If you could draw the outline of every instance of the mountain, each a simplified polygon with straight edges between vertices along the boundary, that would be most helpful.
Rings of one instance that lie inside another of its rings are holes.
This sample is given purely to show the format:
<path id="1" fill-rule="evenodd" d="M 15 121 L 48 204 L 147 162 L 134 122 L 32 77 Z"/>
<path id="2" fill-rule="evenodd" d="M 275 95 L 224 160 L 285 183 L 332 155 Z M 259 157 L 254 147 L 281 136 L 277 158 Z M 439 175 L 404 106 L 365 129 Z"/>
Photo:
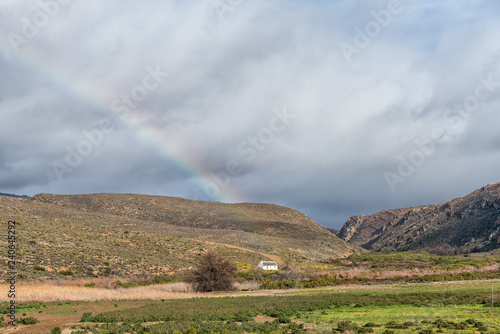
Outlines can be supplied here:
<path id="1" fill-rule="evenodd" d="M 88 276 L 139 277 L 172 274 L 183 271 L 193 265 L 205 250 L 213 249 L 229 257 L 242 268 L 256 266 L 260 260 L 273 259 L 281 265 L 321 261 L 332 258 L 345 257 L 359 249 L 345 242 L 317 223 L 298 211 L 278 205 L 249 203 L 233 204 L 197 201 L 174 197 L 123 194 L 63 195 L 39 194 L 29 198 L 0 197 L 0 217 L 1 221 L 17 220 L 17 267 L 22 279 L 32 279 L 60 277 L 62 272 L 75 278 Z M 6 240 L 1 239 L 0 247 L 7 247 Z"/>
<path id="2" fill-rule="evenodd" d="M 10 194 L 6 193 L 0 193 L 0 196 L 15 197 L 21 197 L 26 198 L 29 196 L 23 195 Z"/>
<path id="3" fill-rule="evenodd" d="M 489 251 L 500 248 L 500 183 L 493 183 L 483 187 L 462 198 L 457 198 L 445 203 L 416 207 L 384 211 L 371 215 L 363 215 L 350 217 L 337 235 L 344 240 L 369 250 L 382 251 L 431 250 L 455 253 L 459 254 L 480 251 Z"/>

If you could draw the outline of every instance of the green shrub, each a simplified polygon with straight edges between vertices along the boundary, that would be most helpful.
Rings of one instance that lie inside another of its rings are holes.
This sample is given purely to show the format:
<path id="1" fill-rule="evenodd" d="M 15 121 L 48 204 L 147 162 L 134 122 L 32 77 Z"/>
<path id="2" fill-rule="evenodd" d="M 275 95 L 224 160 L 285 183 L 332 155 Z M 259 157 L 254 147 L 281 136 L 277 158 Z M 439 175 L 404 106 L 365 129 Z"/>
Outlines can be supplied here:
<path id="1" fill-rule="evenodd" d="M 289 289 L 299 287 L 302 285 L 296 280 L 294 279 L 282 279 L 284 280 L 271 281 L 267 280 L 262 283 L 261 284 L 260 288 L 263 289 Z"/>
<path id="2" fill-rule="evenodd" d="M 274 321 L 278 321 L 280 324 L 291 323 L 291 319 L 285 315 L 282 314 L 278 316 L 278 318 Z"/>
<path id="3" fill-rule="evenodd" d="M 355 330 L 355 331 L 359 328 L 357 324 L 353 323 L 350 321 L 341 321 L 337 323 L 337 331 L 341 332 L 341 333 L 348 330 Z"/>
<path id="4" fill-rule="evenodd" d="M 53 334 L 61 334 L 62 332 L 62 331 L 60 327 L 56 327 L 52 329 L 50 333 Z"/>
<path id="5" fill-rule="evenodd" d="M 394 321 L 390 321 L 386 324 L 386 328 L 401 329 L 406 329 L 410 326 L 408 324 L 404 323 L 398 323 Z"/>
<path id="6" fill-rule="evenodd" d="M 138 286 L 140 285 L 136 282 L 132 281 L 122 282 L 119 280 L 116 281 L 117 285 L 123 288 L 139 287 Z"/>
<path id="7" fill-rule="evenodd" d="M 89 322 L 92 317 L 92 312 L 88 312 L 83 314 L 81 319 L 80 322 Z"/>
<path id="8" fill-rule="evenodd" d="M 428 328 L 424 329 L 423 328 L 420 332 L 419 330 L 419 334 L 431 334 L 433 333 L 432 329 Z"/>
<path id="9" fill-rule="evenodd" d="M 33 317 L 28 317 L 24 318 L 19 318 L 17 321 L 18 323 L 26 325 L 31 325 L 36 324 L 40 322 L 37 318 Z"/>
<path id="10" fill-rule="evenodd" d="M 364 327 L 380 327 L 380 325 L 372 322 L 369 322 L 365 324 Z"/>
<path id="11" fill-rule="evenodd" d="M 309 278 L 309 280 L 304 282 L 303 285 L 306 288 L 310 288 L 326 286 L 332 286 L 337 284 L 338 283 L 337 278 L 335 275 L 322 275 L 318 276 L 314 276 Z"/>
<path id="12" fill-rule="evenodd" d="M 63 270 L 59 271 L 59 274 L 61 274 L 65 276 L 69 276 L 73 275 L 73 272 L 69 269 L 65 270 Z"/>
<path id="13" fill-rule="evenodd" d="M 191 327 L 187 329 L 186 330 L 184 333 L 185 334 L 197 334 L 197 330 L 193 327 Z"/>

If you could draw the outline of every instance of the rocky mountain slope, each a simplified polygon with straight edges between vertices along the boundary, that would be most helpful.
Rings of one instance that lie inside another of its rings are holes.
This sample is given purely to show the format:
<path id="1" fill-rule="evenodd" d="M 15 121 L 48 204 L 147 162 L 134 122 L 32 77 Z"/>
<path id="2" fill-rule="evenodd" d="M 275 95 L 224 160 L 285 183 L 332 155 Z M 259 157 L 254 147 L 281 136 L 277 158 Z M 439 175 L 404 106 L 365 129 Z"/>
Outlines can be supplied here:
<path id="1" fill-rule="evenodd" d="M 260 260 L 273 259 L 281 265 L 322 260 L 347 256 L 357 249 L 298 211 L 277 205 L 245 203 L 241 204 L 226 204 L 214 202 L 203 202 L 171 197 L 123 194 L 63 195 L 40 194 L 30 198 L 17 198 L 0 196 L 0 217 L 7 231 L 7 221 L 16 220 L 18 269 L 23 279 L 65 277 L 142 277 L 171 274 L 183 271 L 197 261 L 198 256 L 208 249 L 213 249 L 229 257 L 242 268 L 256 266 Z M 1 239 L 0 249 L 7 249 L 6 239 Z M 2 256 L 6 268 L 7 256 Z"/>
<path id="2" fill-rule="evenodd" d="M 425 249 L 432 249 L 451 250 L 455 253 L 465 253 L 479 251 L 489 251 L 500 248 L 500 183 L 487 185 L 462 198 L 457 198 L 445 203 L 425 206 L 384 211 L 371 215 L 352 216 L 345 224 L 337 235 L 342 239 L 370 250 L 383 251 L 399 251 Z"/>

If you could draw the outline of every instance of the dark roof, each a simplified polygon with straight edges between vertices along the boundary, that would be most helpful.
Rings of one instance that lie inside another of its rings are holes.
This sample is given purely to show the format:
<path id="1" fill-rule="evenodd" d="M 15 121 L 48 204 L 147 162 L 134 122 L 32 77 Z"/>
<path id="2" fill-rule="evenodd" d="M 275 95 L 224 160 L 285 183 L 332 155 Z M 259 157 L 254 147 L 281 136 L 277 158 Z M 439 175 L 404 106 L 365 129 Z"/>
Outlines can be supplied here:
<path id="1" fill-rule="evenodd" d="M 266 266 L 271 266 L 276 265 L 277 267 L 277 262 L 273 261 L 262 261 L 263 265 Z"/>

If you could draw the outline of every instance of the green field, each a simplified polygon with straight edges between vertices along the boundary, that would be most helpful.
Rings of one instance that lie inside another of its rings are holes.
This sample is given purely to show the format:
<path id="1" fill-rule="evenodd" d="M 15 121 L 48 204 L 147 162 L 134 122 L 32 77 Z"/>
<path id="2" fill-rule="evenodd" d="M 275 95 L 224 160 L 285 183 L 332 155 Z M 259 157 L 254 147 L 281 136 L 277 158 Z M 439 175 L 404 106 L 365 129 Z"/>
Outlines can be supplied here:
<path id="1" fill-rule="evenodd" d="M 144 302 L 140 305 L 133 302 L 117 302 L 110 311 L 82 314 L 80 323 L 66 326 L 61 322 L 61 329 L 72 329 L 74 334 L 93 333 L 298 333 L 331 333 L 335 332 L 362 333 L 477 333 L 500 333 L 500 294 L 495 293 L 495 306 L 491 308 L 491 286 L 493 281 L 495 291 L 500 290 L 500 280 L 445 283 L 342 286 L 329 288 L 293 290 L 272 295 L 265 291 L 256 291 L 247 296 L 235 294 L 213 294 L 211 298 L 201 298 Z M 24 305 L 27 317 L 38 317 L 40 310 L 62 320 L 68 315 L 90 304 L 81 302 Z"/>

